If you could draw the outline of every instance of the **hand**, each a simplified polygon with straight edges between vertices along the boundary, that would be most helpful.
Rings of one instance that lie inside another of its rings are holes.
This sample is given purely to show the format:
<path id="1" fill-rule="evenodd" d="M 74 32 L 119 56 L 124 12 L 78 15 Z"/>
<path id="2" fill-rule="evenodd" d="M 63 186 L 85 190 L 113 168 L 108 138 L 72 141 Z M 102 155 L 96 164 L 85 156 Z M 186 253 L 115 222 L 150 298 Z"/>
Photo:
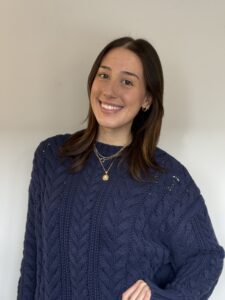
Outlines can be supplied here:
<path id="1" fill-rule="evenodd" d="M 125 291 L 122 295 L 122 300 L 150 300 L 151 298 L 151 292 L 150 288 L 145 281 L 141 280 L 139 280 L 135 283 Z"/>

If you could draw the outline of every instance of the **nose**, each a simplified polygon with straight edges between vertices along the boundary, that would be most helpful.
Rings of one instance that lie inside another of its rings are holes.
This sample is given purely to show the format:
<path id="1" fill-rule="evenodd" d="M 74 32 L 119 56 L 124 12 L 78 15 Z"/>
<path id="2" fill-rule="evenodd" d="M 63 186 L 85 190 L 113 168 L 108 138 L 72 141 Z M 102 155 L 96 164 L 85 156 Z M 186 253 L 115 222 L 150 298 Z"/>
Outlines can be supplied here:
<path id="1" fill-rule="evenodd" d="M 108 81 L 106 85 L 104 87 L 103 94 L 106 99 L 114 99 L 118 97 L 118 89 L 117 82 L 112 80 L 111 80 L 109 81 Z"/>

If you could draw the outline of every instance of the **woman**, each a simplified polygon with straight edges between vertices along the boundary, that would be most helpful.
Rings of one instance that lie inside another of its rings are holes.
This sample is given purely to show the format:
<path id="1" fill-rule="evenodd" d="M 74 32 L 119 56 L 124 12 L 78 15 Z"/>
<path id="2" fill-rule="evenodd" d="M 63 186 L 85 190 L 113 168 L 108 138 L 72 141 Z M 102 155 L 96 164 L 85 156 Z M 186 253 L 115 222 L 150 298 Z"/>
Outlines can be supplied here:
<path id="1" fill-rule="evenodd" d="M 124 37 L 113 41 L 102 50 L 94 63 L 88 79 L 88 88 L 90 103 L 87 128 L 72 135 L 59 135 L 43 141 L 36 150 L 33 165 L 32 177 L 29 189 L 29 203 L 21 275 L 18 287 L 18 299 L 70 299 L 145 300 L 208 299 L 216 284 L 222 269 L 224 251 L 218 244 L 201 193 L 186 169 L 178 161 L 162 150 L 156 147 L 159 137 L 163 112 L 163 74 L 159 58 L 154 48 L 146 41 L 141 39 L 135 40 L 129 37 Z"/>

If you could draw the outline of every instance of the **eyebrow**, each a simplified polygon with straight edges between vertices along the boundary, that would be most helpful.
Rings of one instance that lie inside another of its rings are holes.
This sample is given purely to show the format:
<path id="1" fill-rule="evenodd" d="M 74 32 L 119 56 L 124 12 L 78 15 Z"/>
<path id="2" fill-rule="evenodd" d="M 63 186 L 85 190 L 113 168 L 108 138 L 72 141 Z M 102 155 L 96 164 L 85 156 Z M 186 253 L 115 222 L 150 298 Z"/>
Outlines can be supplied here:
<path id="1" fill-rule="evenodd" d="M 122 71 L 121 73 L 131 76 L 136 77 L 138 79 L 140 79 L 138 75 L 134 73 L 127 71 Z M 111 68 L 107 66 L 103 65 L 101 65 L 100 68 L 106 69 L 111 71 Z"/>

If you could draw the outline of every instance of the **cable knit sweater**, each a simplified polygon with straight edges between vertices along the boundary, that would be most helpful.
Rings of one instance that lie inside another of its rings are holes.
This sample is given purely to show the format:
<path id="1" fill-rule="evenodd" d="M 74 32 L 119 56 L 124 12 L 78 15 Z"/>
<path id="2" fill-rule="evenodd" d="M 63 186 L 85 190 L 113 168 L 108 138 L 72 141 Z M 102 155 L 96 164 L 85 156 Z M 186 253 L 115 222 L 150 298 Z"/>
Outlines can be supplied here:
<path id="1" fill-rule="evenodd" d="M 131 178 L 124 165 L 118 163 L 120 158 L 116 158 L 109 173 L 110 179 L 105 183 L 101 178 L 103 170 L 93 151 L 82 171 L 71 174 L 67 172 L 67 163 L 61 164 L 58 155 L 58 148 L 70 135 L 59 135 L 41 142 L 34 155 L 32 176 L 29 188 L 29 200 L 21 274 L 18 285 L 18 300 L 118 300 L 122 298 L 122 293 L 139 279 L 146 281 L 152 290 L 151 300 L 203 300 L 208 298 L 216 284 L 222 269 L 224 251 L 218 244 L 201 193 L 186 169 L 176 160 L 164 151 L 156 148 L 156 160 L 167 169 L 164 173 L 155 172 L 153 182 L 138 182 Z M 108 156 L 116 152 L 120 147 L 97 142 L 97 148 L 101 154 Z"/>

